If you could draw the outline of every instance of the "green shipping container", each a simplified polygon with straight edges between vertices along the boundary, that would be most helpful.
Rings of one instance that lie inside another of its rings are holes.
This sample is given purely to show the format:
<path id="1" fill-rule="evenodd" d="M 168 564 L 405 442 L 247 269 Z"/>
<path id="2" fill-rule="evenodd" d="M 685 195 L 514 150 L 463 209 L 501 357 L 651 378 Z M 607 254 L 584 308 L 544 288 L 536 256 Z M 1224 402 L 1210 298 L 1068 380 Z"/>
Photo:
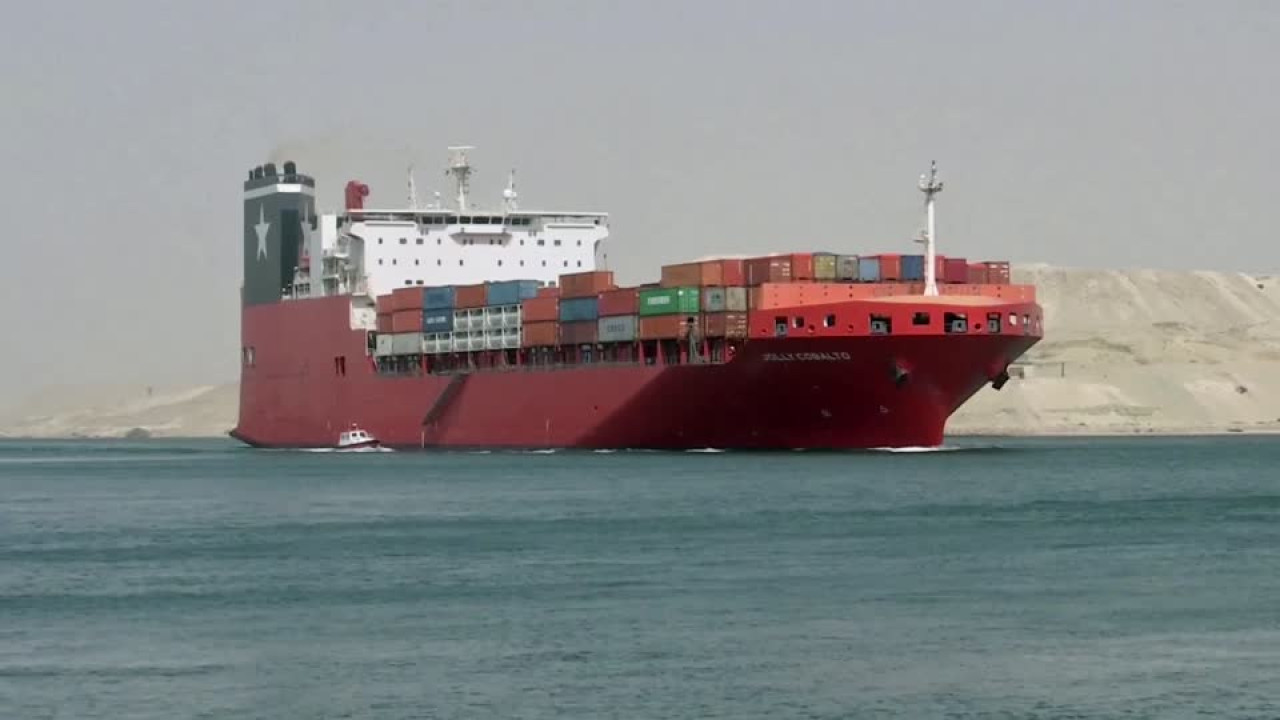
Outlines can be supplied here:
<path id="1" fill-rule="evenodd" d="M 814 253 L 814 279 L 820 281 L 832 281 L 836 279 L 837 273 L 837 256 L 833 254 Z"/>
<path id="2" fill-rule="evenodd" d="M 680 287 L 678 288 L 663 288 L 641 289 L 639 296 L 639 316 L 654 316 L 686 313 L 695 314 L 699 312 L 699 287 Z"/>

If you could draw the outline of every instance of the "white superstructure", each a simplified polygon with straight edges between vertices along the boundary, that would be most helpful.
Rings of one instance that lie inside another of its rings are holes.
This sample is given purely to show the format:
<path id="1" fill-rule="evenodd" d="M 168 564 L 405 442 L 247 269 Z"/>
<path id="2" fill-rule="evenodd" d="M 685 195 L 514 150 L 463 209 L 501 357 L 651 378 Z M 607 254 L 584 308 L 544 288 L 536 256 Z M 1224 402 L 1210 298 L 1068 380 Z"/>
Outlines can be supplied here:
<path id="1" fill-rule="evenodd" d="M 519 210 L 513 172 L 499 202 L 490 208 L 475 205 L 468 193 L 472 171 L 465 154 L 469 147 L 453 147 L 446 173 L 453 176 L 457 187 L 455 207 L 443 207 L 438 199 L 431 207 L 416 208 L 416 195 L 411 176 L 409 186 L 410 207 L 398 209 L 348 207 L 344 213 L 321 215 L 306 240 L 308 251 L 298 267 L 294 298 L 347 293 L 374 296 L 386 294 L 398 287 L 473 284 L 488 281 L 527 279 L 555 285 L 560 274 L 608 268 L 605 241 L 609 234 L 607 212 Z"/>

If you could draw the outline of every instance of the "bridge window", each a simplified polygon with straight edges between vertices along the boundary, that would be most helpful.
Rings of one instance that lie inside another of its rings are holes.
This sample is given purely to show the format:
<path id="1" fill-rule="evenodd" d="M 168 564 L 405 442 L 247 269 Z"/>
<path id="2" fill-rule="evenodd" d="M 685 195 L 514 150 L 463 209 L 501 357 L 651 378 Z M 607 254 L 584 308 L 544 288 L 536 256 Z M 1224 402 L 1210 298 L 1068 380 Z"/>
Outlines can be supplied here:
<path id="1" fill-rule="evenodd" d="M 464 261 L 461 259 L 459 259 L 459 266 L 463 266 L 464 265 Z"/>
<path id="2" fill-rule="evenodd" d="M 437 259 L 437 266 L 441 266 L 442 265 L 442 261 L 441 259 Z"/>
<path id="3" fill-rule="evenodd" d="M 559 239 L 555 239 L 554 242 L 554 246 L 558 247 L 561 246 L 561 240 Z"/>
<path id="4" fill-rule="evenodd" d="M 416 240 L 416 244 L 421 246 L 424 242 L 424 238 L 420 237 L 419 236 Z"/>
<path id="5" fill-rule="evenodd" d="M 378 259 L 378 264 L 381 265 L 385 264 L 384 263 L 384 260 L 381 258 Z"/>
<path id="6" fill-rule="evenodd" d="M 988 332 L 997 334 L 1001 332 L 1001 315 L 998 313 L 988 313 L 987 322 L 987 326 Z"/>
<path id="7" fill-rule="evenodd" d="M 962 313 L 953 313 L 949 312 L 944 314 L 944 330 L 948 333 L 963 333 L 968 332 L 967 314 Z"/>
<path id="8" fill-rule="evenodd" d="M 378 238 L 378 243 L 379 245 L 383 244 L 383 238 L 379 237 L 381 238 Z"/>
<path id="9" fill-rule="evenodd" d="M 503 264 L 503 262 L 500 258 L 497 262 L 497 264 L 500 268 Z"/>
<path id="10" fill-rule="evenodd" d="M 824 319 L 824 327 L 834 327 L 836 323 L 836 315 L 832 314 L 827 314 Z"/>
<path id="11" fill-rule="evenodd" d="M 582 261 L 578 260 L 580 261 L 577 261 L 577 267 L 582 267 Z"/>
<path id="12" fill-rule="evenodd" d="M 407 243 L 407 239 L 403 237 L 399 239 L 400 244 L 402 245 L 406 245 Z"/>
<path id="13" fill-rule="evenodd" d="M 784 316 L 775 316 L 775 336 L 785 336 L 787 333 L 787 318 Z"/>
<path id="14" fill-rule="evenodd" d="M 929 326 L 931 319 L 929 312 L 917 312 L 913 314 L 912 323 L 915 326 Z"/>
<path id="15" fill-rule="evenodd" d="M 468 216 L 459 216 L 459 224 L 472 224 L 472 218 Z"/>
<path id="16" fill-rule="evenodd" d="M 540 246 L 544 246 L 545 244 L 545 240 L 541 238 L 540 237 L 537 241 L 537 245 Z"/>
<path id="17" fill-rule="evenodd" d="M 437 238 L 437 245 L 441 245 L 442 244 L 442 240 L 441 238 Z"/>
<path id="18" fill-rule="evenodd" d="M 874 335 L 884 335 L 891 334 L 892 330 L 892 317 L 872 314 L 870 317 L 870 333 Z"/>
<path id="19" fill-rule="evenodd" d="M 420 264 L 420 260 L 419 259 L 415 259 L 414 262 L 415 265 L 419 265 Z"/>

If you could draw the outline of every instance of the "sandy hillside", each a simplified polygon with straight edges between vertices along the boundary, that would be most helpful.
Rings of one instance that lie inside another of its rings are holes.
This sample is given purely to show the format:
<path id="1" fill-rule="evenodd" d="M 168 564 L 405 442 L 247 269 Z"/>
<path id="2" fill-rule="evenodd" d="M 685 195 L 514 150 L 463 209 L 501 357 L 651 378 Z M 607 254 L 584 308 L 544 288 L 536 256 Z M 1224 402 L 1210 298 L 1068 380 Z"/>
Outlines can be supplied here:
<path id="1" fill-rule="evenodd" d="M 1035 283 L 1046 314 L 1046 339 L 1027 357 L 1027 377 L 1014 379 L 1000 392 L 985 388 L 957 413 L 949 425 L 950 433 L 1179 432 L 1280 429 L 1280 280 L 1274 277 L 1257 278 L 1232 273 L 1089 270 L 1028 266 L 1015 268 L 1015 280 Z M 120 436 L 138 427 L 158 436 L 222 436 L 234 425 L 238 394 L 233 384 L 182 388 L 69 388 L 45 391 L 0 416 L 0 434 L 31 436 Z"/>
<path id="2" fill-rule="evenodd" d="M 1028 266 L 1015 269 L 1015 281 L 1035 283 L 1046 314 L 1046 338 L 1027 356 L 1027 378 L 1014 380 L 999 392 L 986 388 L 954 415 L 949 432 L 1189 432 L 1280 428 L 1280 285 L 1275 278 L 1211 272 L 1107 271 Z"/>

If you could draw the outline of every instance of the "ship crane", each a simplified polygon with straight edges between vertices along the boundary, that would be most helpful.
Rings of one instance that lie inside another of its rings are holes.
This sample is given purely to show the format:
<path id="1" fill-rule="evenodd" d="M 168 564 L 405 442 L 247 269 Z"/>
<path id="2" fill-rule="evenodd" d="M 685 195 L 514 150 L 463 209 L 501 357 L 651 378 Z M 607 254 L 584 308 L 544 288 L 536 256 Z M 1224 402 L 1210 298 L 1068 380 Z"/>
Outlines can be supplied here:
<path id="1" fill-rule="evenodd" d="M 923 239 L 925 246 L 924 271 L 924 296 L 938 296 L 936 272 L 935 197 L 943 190 L 943 184 L 937 177 L 936 161 L 932 161 L 928 176 L 922 174 L 919 183 L 919 189 L 925 194 L 926 226 Z"/>

